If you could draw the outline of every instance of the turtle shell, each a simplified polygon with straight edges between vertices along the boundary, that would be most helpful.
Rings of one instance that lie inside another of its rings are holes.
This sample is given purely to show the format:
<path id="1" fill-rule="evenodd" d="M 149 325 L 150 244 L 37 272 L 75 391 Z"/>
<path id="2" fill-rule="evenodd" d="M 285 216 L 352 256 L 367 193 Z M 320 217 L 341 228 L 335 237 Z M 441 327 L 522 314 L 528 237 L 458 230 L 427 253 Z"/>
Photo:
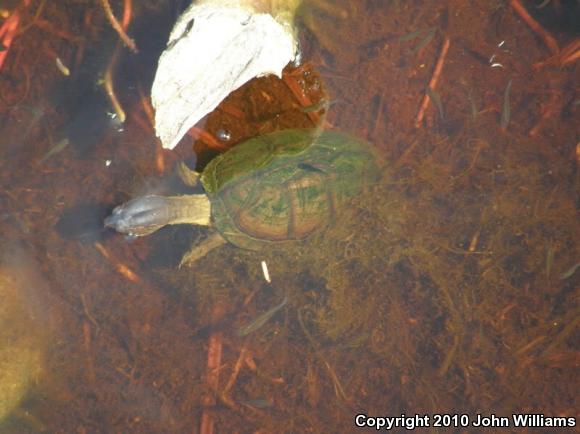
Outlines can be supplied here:
<path id="1" fill-rule="evenodd" d="M 255 250 L 267 243 L 304 239 L 314 232 L 326 226 L 348 199 L 354 196 L 366 185 L 376 182 L 378 177 L 377 156 L 369 143 L 340 132 L 299 129 L 291 129 L 272 133 L 247 140 L 211 161 L 202 173 L 201 180 L 212 205 L 212 218 L 214 226 L 228 241 L 240 247 Z"/>

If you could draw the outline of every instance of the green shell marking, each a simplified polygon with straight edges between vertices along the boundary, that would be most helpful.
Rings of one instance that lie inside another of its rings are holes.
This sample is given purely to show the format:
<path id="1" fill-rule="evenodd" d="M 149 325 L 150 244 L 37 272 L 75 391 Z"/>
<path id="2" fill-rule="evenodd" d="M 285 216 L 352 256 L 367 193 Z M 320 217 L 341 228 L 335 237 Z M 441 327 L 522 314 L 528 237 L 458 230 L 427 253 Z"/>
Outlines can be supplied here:
<path id="1" fill-rule="evenodd" d="M 240 144 L 213 160 L 203 172 L 201 180 L 212 204 L 212 220 L 217 229 L 228 241 L 240 247 L 255 250 L 267 243 L 302 239 L 331 222 L 337 210 L 366 185 L 376 182 L 379 173 L 376 154 L 368 143 L 340 132 L 294 129 L 277 132 L 254 138 Z"/>

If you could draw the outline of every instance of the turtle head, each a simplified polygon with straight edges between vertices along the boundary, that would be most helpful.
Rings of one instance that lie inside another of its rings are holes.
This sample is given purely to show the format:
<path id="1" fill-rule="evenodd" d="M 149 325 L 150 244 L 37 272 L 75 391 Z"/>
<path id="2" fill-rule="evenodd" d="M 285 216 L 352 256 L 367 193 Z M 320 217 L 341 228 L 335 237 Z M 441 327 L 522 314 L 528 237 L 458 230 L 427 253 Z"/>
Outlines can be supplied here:
<path id="1" fill-rule="evenodd" d="M 119 232 L 133 237 L 149 235 L 169 223 L 166 210 L 166 201 L 164 197 L 155 195 L 148 195 L 136 198 L 114 208 L 113 213 L 104 220 L 105 227 L 111 228 Z"/>
<path id="2" fill-rule="evenodd" d="M 169 196 L 147 195 L 136 198 L 116 207 L 111 214 L 104 221 L 105 226 L 132 237 L 136 237 L 148 235 L 167 225 L 174 224 L 210 225 L 210 203 L 207 197 L 201 193 L 197 195 Z"/>

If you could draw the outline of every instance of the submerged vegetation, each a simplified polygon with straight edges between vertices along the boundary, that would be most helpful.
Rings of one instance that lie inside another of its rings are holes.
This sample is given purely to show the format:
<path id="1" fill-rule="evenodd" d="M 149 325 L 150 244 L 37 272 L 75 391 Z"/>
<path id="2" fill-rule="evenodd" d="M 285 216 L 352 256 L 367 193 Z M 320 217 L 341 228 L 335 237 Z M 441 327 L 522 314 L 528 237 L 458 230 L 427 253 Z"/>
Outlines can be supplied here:
<path id="1" fill-rule="evenodd" d="M 499 124 L 495 129 L 472 127 L 451 137 L 422 135 L 410 161 L 385 167 L 382 181 L 352 204 L 351 209 L 327 232 L 304 243 L 251 254 L 228 246 L 179 276 L 178 287 L 189 288 L 199 307 L 225 300 L 234 307 L 263 283 L 258 260 L 267 259 L 273 285 L 259 291 L 266 307 L 283 293 L 289 298 L 286 319 L 264 324 L 247 343 L 260 367 L 239 385 L 238 399 L 272 396 L 278 409 L 302 429 L 313 423 L 313 414 L 303 407 L 299 417 L 294 399 L 327 407 L 320 417 L 331 415 L 339 427 L 357 407 L 374 412 L 438 412 L 457 407 L 468 413 L 483 408 L 502 413 L 547 409 L 544 403 L 574 397 L 574 386 L 567 384 L 559 368 L 573 362 L 578 313 L 574 280 L 560 279 L 578 257 L 577 242 L 580 237 L 573 192 L 573 169 L 554 171 L 551 165 L 559 158 L 553 150 L 539 148 L 530 140 L 502 135 Z M 263 381 L 284 374 L 284 386 Z M 338 403 L 352 410 L 338 414 L 331 410 Z M 574 411 L 570 408 L 555 407 L 549 411 Z M 559 387 L 546 385 L 546 376 Z M 237 271 L 230 273 L 220 273 L 225 267 Z M 245 275 L 244 286 L 240 287 L 240 275 Z M 237 345 L 234 335 L 230 344 Z"/>

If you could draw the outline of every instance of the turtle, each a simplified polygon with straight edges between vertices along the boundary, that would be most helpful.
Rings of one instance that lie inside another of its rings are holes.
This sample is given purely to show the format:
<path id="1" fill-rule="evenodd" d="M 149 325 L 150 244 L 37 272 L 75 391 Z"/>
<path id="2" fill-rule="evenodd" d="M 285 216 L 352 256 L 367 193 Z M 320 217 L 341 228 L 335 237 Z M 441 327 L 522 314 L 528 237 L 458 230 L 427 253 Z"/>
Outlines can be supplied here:
<path id="1" fill-rule="evenodd" d="M 199 177 L 206 193 L 174 196 L 144 195 L 116 207 L 110 216 L 105 219 L 105 226 L 133 237 L 147 235 L 168 224 L 189 224 L 213 226 L 215 232 L 182 259 L 182 265 L 198 259 L 213 248 L 227 242 L 244 249 L 258 250 L 271 243 L 286 243 L 304 239 L 331 223 L 339 210 L 352 198 L 359 194 L 363 188 L 377 182 L 379 174 L 378 163 L 380 159 L 372 146 L 365 141 L 339 131 L 314 129 L 288 129 L 270 133 L 246 140 L 210 161 Z M 181 179 L 188 178 L 182 173 Z"/>

